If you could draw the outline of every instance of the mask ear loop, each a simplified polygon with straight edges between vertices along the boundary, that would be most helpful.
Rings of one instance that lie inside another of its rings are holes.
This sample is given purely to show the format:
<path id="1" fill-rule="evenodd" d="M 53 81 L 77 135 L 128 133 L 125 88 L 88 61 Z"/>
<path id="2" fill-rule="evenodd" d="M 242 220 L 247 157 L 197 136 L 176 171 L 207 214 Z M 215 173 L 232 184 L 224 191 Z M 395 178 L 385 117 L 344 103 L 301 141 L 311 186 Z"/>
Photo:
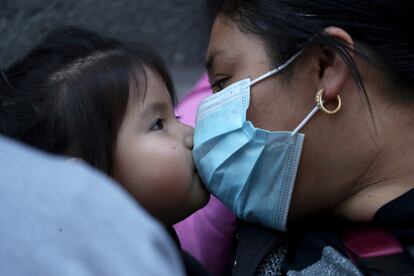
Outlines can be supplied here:
<path id="1" fill-rule="evenodd" d="M 297 134 L 309 121 L 319 110 L 321 110 L 325 113 L 330 115 L 335 114 L 341 109 L 341 99 L 339 95 L 337 95 L 337 107 L 333 110 L 329 110 L 324 107 L 324 101 L 322 97 L 325 91 L 324 87 L 317 92 L 316 97 L 316 102 L 317 104 L 312 110 L 291 134 L 291 136 L 293 136 Z"/>
<path id="2" fill-rule="evenodd" d="M 303 49 L 302 49 L 294 55 L 283 64 L 272 70 L 266 73 L 250 82 L 249 86 L 252 86 L 257 83 L 279 72 L 284 69 L 292 63 L 303 51 Z M 314 108 L 299 125 L 291 134 L 291 136 L 292 136 L 296 135 L 305 124 L 316 114 L 319 109 L 318 105 L 314 107 Z"/>
<path id="3" fill-rule="evenodd" d="M 283 64 L 276 68 L 266 73 L 250 82 L 250 86 L 251 86 L 273 75 L 279 72 L 284 69 L 289 65 L 301 54 L 303 50 L 301 50 L 298 52 Z"/>
<path id="4" fill-rule="evenodd" d="M 295 136 L 310 120 L 319 110 L 319 106 L 315 106 L 312 110 L 305 118 L 295 129 L 291 134 L 291 136 Z"/>

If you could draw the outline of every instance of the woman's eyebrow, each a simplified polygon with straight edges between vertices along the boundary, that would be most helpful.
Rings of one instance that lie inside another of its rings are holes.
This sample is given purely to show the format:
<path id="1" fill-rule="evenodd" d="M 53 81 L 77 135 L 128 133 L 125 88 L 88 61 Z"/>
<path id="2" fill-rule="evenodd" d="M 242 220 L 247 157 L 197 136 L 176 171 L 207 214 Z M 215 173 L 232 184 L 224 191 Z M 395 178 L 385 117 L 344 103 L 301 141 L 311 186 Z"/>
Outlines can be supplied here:
<path id="1" fill-rule="evenodd" d="M 207 69 L 208 73 L 212 73 L 211 72 L 214 67 L 217 57 L 225 53 L 226 52 L 222 49 L 217 49 L 219 50 L 215 50 L 210 53 L 209 54 L 207 60 L 205 64 L 205 68 Z"/>

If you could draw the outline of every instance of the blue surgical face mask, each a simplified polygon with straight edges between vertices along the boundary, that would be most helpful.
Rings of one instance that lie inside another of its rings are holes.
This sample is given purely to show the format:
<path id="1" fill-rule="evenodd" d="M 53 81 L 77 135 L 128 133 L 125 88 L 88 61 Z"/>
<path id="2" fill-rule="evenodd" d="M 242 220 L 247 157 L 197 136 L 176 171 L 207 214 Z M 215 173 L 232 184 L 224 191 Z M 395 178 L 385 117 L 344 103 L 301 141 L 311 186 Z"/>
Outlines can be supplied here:
<path id="1" fill-rule="evenodd" d="M 260 81 L 281 71 L 293 61 L 300 53 L 298 53 L 284 64 L 253 81 L 245 79 L 233 84 L 202 101 L 198 109 L 194 137 L 193 155 L 198 172 L 207 189 L 218 198 L 241 219 L 275 229 L 285 231 L 287 218 L 304 139 L 304 135 L 298 132 L 303 126 L 317 111 L 317 106 L 293 132 L 283 131 L 268 131 L 254 127 L 252 122 L 245 120 L 250 98 L 250 87 Z"/>

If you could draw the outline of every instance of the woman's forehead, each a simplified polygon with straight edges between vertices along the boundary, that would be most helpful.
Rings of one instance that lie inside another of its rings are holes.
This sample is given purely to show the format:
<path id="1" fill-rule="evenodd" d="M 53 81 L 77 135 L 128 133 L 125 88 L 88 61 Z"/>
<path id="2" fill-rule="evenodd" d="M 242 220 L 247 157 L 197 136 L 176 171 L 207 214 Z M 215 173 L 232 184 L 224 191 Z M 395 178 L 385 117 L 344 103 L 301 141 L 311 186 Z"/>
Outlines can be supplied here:
<path id="1" fill-rule="evenodd" d="M 255 57 L 261 60 L 264 58 L 268 59 L 265 50 L 266 48 L 262 40 L 261 40 L 256 36 L 250 33 L 242 32 L 239 28 L 236 23 L 223 16 L 218 16 L 212 29 L 210 40 L 207 52 L 205 65 L 207 70 L 210 72 L 214 71 L 217 61 L 229 63 L 229 62 L 242 59 L 247 56 Z"/>
<path id="2" fill-rule="evenodd" d="M 235 24 L 231 21 L 219 15 L 215 21 L 211 33 L 206 58 L 206 64 L 210 58 L 211 59 L 219 55 L 225 55 L 231 52 L 237 50 L 233 47 L 238 44 L 242 38 L 242 35 Z"/>
<path id="3" fill-rule="evenodd" d="M 223 16 L 218 16 L 214 22 L 210 37 L 207 55 L 211 52 L 219 50 L 224 52 L 229 46 L 229 45 L 240 39 L 238 36 L 242 34 L 241 33 L 236 24 L 227 18 Z"/>

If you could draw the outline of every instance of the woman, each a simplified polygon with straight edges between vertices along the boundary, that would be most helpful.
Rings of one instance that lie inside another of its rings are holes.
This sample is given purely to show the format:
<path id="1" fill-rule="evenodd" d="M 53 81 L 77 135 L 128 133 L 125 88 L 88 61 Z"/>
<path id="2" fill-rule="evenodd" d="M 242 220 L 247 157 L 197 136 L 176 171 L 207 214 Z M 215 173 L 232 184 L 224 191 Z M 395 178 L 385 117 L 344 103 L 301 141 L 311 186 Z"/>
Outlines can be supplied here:
<path id="1" fill-rule="evenodd" d="M 385 274 L 401 274 L 414 272 L 413 259 L 410 254 L 410 242 L 414 240 L 414 208 L 411 203 L 414 199 L 414 133 L 411 128 L 414 122 L 414 32 L 410 25 L 414 11 L 414 3 L 407 1 L 329 1 L 287 0 L 269 1 L 225 0 L 218 3 L 207 55 L 208 75 L 215 94 L 200 104 L 197 117 L 193 155 L 200 174 L 208 189 L 227 205 L 240 219 L 233 271 L 235 275 L 269 275 L 290 274 L 321 275 L 325 273 L 357 275 L 374 271 Z"/>

